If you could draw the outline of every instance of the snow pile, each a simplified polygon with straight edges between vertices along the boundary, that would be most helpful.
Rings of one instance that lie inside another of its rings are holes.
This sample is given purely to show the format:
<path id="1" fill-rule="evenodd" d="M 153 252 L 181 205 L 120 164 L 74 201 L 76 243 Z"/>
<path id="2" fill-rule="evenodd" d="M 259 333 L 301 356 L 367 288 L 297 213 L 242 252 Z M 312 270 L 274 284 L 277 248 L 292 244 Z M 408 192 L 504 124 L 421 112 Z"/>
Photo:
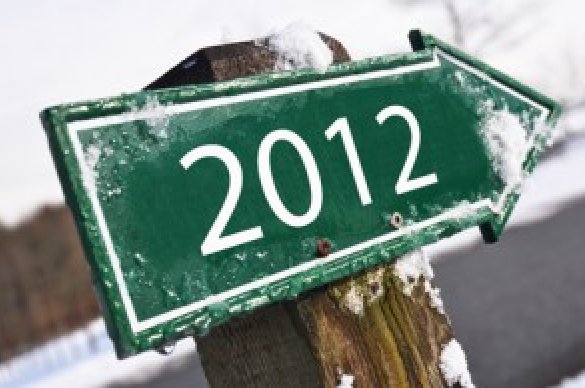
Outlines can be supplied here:
<path id="1" fill-rule="evenodd" d="M 406 295 L 410 296 L 418 281 L 422 278 L 424 284 L 424 288 L 430 299 L 431 306 L 444 315 L 445 313 L 442 299 L 440 297 L 440 288 L 432 288 L 431 281 L 435 276 L 428 257 L 422 249 L 418 249 L 404 255 L 397 260 L 393 267 L 394 274 L 401 280 L 403 286 L 402 290 Z"/>
<path id="2" fill-rule="evenodd" d="M 525 176 L 522 166 L 530 146 L 528 139 L 527 133 L 519 117 L 507 111 L 506 109 L 498 111 L 491 111 L 491 108 L 486 108 L 490 111 L 482 127 L 482 133 L 486 145 L 490 153 L 496 171 L 505 184 L 515 187 L 519 186 L 522 182 Z"/>
<path id="3" fill-rule="evenodd" d="M 448 386 L 453 386 L 458 383 L 459 383 L 462 388 L 475 388 L 468 370 L 467 362 L 465 354 L 459 342 L 455 339 L 451 339 L 450 342 L 443 347 L 440 357 L 440 363 L 439 367 Z"/>
<path id="4" fill-rule="evenodd" d="M 340 379 L 340 383 L 337 386 L 337 388 L 352 388 L 355 377 L 353 375 L 343 374 L 342 375 Z"/>
<path id="5" fill-rule="evenodd" d="M 325 71 L 332 62 L 333 58 L 333 54 L 329 48 L 322 40 L 318 33 L 311 27 L 303 23 L 297 22 L 290 25 L 278 32 L 272 34 L 268 37 L 267 44 L 269 49 L 277 54 L 277 60 L 275 64 L 275 70 L 291 70 L 303 68 L 312 68 L 321 71 Z"/>
<path id="6" fill-rule="evenodd" d="M 560 384 L 555 387 L 556 388 L 585 388 L 585 371 L 584 371 L 579 374 L 579 375 L 569 378 L 564 379 Z"/>
<path id="7" fill-rule="evenodd" d="M 404 286 L 403 291 L 405 294 L 410 296 L 418 280 L 422 277 L 424 281 L 430 281 L 434 276 L 433 271 L 428 259 L 422 250 L 419 249 L 408 253 L 400 257 L 394 265 L 394 274 L 400 278 Z"/>

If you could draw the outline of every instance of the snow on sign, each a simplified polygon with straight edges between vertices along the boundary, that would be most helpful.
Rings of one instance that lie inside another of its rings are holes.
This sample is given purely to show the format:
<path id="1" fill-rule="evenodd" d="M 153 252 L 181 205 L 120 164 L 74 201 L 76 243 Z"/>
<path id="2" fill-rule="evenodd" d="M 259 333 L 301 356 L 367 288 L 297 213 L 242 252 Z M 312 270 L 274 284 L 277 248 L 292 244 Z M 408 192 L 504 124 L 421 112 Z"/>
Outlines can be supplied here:
<path id="1" fill-rule="evenodd" d="M 121 358 L 186 336 L 205 334 L 211 327 L 229 318 L 298 294 L 377 264 L 392 261 L 396 256 L 478 224 L 489 242 L 497 239 L 515 203 L 522 180 L 531 171 L 559 111 L 556 103 L 430 36 L 412 34 L 414 52 L 334 65 L 322 72 L 305 69 L 208 84 L 145 92 L 45 109 L 41 115 L 69 205 L 73 209 L 112 336 Z"/>

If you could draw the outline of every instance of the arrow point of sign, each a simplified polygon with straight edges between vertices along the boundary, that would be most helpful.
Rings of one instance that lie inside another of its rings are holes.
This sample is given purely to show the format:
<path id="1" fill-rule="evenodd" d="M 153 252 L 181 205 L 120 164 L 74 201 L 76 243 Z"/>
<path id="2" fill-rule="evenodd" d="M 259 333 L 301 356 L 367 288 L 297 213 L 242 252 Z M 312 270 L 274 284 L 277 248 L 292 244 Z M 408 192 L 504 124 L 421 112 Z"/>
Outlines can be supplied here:
<path id="1" fill-rule="evenodd" d="M 547 142 L 550 130 L 555 124 L 561 113 L 561 107 L 557 102 L 526 86 L 479 60 L 470 56 L 456 48 L 418 29 L 412 29 L 407 36 L 414 51 L 432 50 L 441 53 L 447 60 L 458 63 L 472 73 L 476 74 L 510 94 L 542 110 L 541 119 L 541 130 L 536 130 L 531 141 L 530 150 L 526 155 L 522 169 L 526 175 L 531 174 Z M 495 206 L 497 208 L 492 210 L 494 217 L 479 225 L 482 236 L 486 243 L 494 243 L 498 241 L 519 198 L 519 192 L 507 186 Z"/>

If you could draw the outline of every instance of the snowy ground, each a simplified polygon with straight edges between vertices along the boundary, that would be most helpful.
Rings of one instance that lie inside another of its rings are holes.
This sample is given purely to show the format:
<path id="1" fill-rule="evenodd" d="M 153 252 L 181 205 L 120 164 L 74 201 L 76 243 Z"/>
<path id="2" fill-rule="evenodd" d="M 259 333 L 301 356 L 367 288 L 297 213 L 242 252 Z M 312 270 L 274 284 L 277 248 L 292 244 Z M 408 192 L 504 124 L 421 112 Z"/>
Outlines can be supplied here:
<path id="1" fill-rule="evenodd" d="M 106 332 L 103 320 L 99 319 L 89 325 L 85 328 L 50 342 L 5 364 L 0 365 L 0 387 L 17 387 L 22 386 L 39 387 L 102 387 L 110 384 L 121 383 L 131 383 L 136 384 L 146 381 L 159 374 L 162 370 L 180 368 L 192 355 L 196 354 L 196 347 L 194 341 L 185 339 L 177 344 L 170 355 L 162 355 L 153 351 L 144 353 L 139 356 L 121 361 L 117 360 L 110 340 Z"/>
<path id="2" fill-rule="evenodd" d="M 585 388 L 585 371 L 583 371 L 583 372 L 576 376 L 563 380 L 556 388 Z"/>
<path id="3" fill-rule="evenodd" d="M 3 123 L 0 130 L 0 222 L 12 226 L 43 203 L 62 203 L 62 195 L 37 113 L 44 107 L 64 102 L 107 96 L 140 89 L 199 47 L 233 41 L 257 38 L 300 19 L 341 40 L 355 59 L 376 55 L 409 50 L 406 34 L 410 28 L 419 27 L 452 42 L 455 37 L 442 1 L 371 0 L 367 4 L 346 0 L 316 2 L 308 0 L 282 1 L 242 1 L 218 0 L 206 3 L 183 0 L 167 4 L 156 2 L 119 2 L 112 0 L 90 3 L 67 0 L 40 2 L 24 1 L 2 4 L 0 12 L 0 49 L 2 53 L 2 70 L 0 74 L 0 103 Z M 581 22 L 585 4 L 580 0 L 527 1 L 521 21 L 508 28 L 503 38 L 491 28 L 515 14 L 509 1 L 485 1 L 483 19 L 493 20 L 491 24 L 476 23 L 478 27 L 466 26 L 467 48 L 498 68 L 556 98 L 566 100 L 582 98 L 585 91 L 585 72 L 578 67 L 585 60 L 585 47 L 579 42 L 585 34 L 585 23 Z M 190 340 L 181 342 L 170 357 L 151 352 L 120 362 L 116 360 L 100 320 L 86 329 L 56 341 L 0 367 L 0 386 L 101 386 L 114 382 L 147 379 L 162 369 L 181 364 L 196 351 Z M 585 163 L 585 139 L 576 136 L 538 168 L 528 182 L 511 221 L 512 225 L 522 225 L 551 215 L 571 200 L 585 196 L 585 180 L 581 171 Z M 478 241 L 477 229 L 430 247 L 431 253 L 436 254 Z M 585 109 L 570 115 L 562 126 L 566 131 L 577 132 L 585 129 Z M 469 19 L 481 17 L 468 9 Z M 585 386 L 568 383 L 563 388 Z"/>

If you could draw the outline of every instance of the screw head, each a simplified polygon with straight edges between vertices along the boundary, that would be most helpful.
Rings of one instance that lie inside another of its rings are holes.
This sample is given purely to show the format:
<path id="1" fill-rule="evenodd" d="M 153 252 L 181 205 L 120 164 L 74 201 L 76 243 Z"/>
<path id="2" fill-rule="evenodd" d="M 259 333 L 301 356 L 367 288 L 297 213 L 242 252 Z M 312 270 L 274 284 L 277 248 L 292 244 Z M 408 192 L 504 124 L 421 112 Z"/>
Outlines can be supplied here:
<path id="1" fill-rule="evenodd" d="M 331 252 L 331 244 L 329 240 L 325 239 L 318 239 L 316 243 L 316 253 L 317 257 L 324 257 L 328 256 Z"/>
<path id="2" fill-rule="evenodd" d="M 404 219 L 403 221 L 403 217 L 399 212 L 395 212 L 391 215 L 390 220 L 390 224 L 394 227 L 398 229 L 399 228 L 403 225 Z"/>

